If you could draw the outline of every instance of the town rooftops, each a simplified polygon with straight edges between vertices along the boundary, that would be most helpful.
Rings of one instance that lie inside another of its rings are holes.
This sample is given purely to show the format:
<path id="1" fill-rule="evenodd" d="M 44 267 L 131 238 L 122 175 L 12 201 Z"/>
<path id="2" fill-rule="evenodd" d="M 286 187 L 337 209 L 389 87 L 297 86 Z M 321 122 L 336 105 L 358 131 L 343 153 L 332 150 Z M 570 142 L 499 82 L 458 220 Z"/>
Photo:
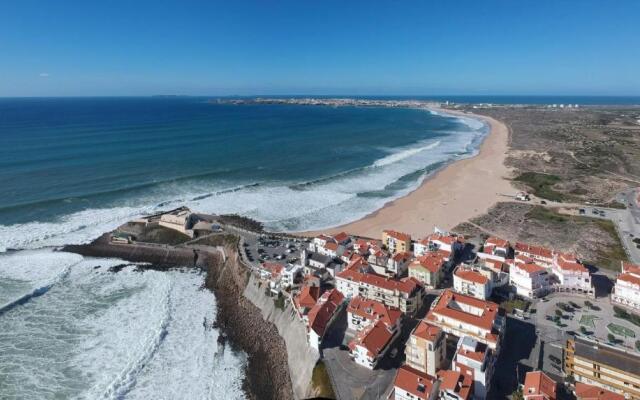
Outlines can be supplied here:
<path id="1" fill-rule="evenodd" d="M 624 400 L 625 398 L 623 395 L 615 393 L 597 386 L 590 385 L 580 382 L 575 382 L 575 393 L 578 400 Z"/>
<path id="2" fill-rule="evenodd" d="M 509 245 L 509 241 L 493 236 L 488 238 L 485 242 L 485 247 L 489 246 L 490 247 L 508 247 Z"/>
<path id="3" fill-rule="evenodd" d="M 318 253 L 312 253 L 309 255 L 309 259 L 320 263 L 326 265 L 332 261 L 332 258 L 326 255 Z"/>
<path id="4" fill-rule="evenodd" d="M 427 253 L 419 257 L 410 264 L 410 268 L 424 268 L 433 273 L 437 273 L 441 269 L 444 262 L 448 259 L 439 252 Z"/>
<path id="5" fill-rule="evenodd" d="M 578 262 L 577 258 L 571 254 L 559 254 L 556 260 L 556 264 L 560 270 L 569 272 L 573 272 L 588 273 L 588 269 L 585 266 Z"/>
<path id="6" fill-rule="evenodd" d="M 515 245 L 516 252 L 522 252 L 530 254 L 538 257 L 551 259 L 553 255 L 552 250 L 539 246 L 531 245 L 519 242 L 518 241 Z"/>
<path id="7" fill-rule="evenodd" d="M 320 296 L 320 287 L 316 286 L 304 286 L 298 295 L 294 297 L 294 303 L 297 308 L 313 308 L 316 304 Z"/>
<path id="8" fill-rule="evenodd" d="M 263 263 L 262 264 L 262 269 L 269 273 L 274 277 L 280 275 L 284 270 L 284 265 L 280 264 L 281 263 L 269 262 L 265 262 Z"/>
<path id="9" fill-rule="evenodd" d="M 471 376 L 456 371 L 448 370 L 441 370 L 436 373 L 441 381 L 439 390 L 442 392 L 448 392 L 455 393 L 460 399 L 469 399 L 472 391 L 473 380 Z"/>
<path id="10" fill-rule="evenodd" d="M 629 283 L 633 285 L 640 286 L 640 275 L 633 274 L 628 272 L 627 272 L 619 275 L 618 274 L 617 280 Z"/>
<path id="11" fill-rule="evenodd" d="M 349 346 L 352 350 L 358 345 L 364 347 L 367 351 L 368 356 L 374 358 L 378 356 L 392 338 L 394 333 L 390 330 L 392 329 L 380 320 L 357 334 L 355 338 L 350 342 Z"/>
<path id="12" fill-rule="evenodd" d="M 465 357 L 475 361 L 481 364 L 483 363 L 486 357 L 489 350 L 486 344 L 480 342 L 468 336 L 463 336 L 465 337 L 460 338 L 457 353 L 458 357 Z"/>
<path id="13" fill-rule="evenodd" d="M 554 381 L 541 371 L 533 371 L 526 374 L 523 390 L 524 397 L 530 399 L 538 399 L 548 398 L 552 400 L 556 400 L 557 383 Z"/>
<path id="14" fill-rule="evenodd" d="M 582 337 L 576 336 L 574 340 L 575 346 L 574 356 L 593 361 L 600 364 L 611 366 L 624 371 L 640 371 L 640 356 L 611 346 L 588 339 Z"/>
<path id="15" fill-rule="evenodd" d="M 426 238 L 428 242 L 432 242 L 437 241 L 450 245 L 454 243 L 459 240 L 458 236 L 439 234 L 441 233 L 433 233 Z"/>
<path id="16" fill-rule="evenodd" d="M 421 320 L 412 333 L 412 335 L 425 340 L 432 342 L 436 341 L 440 335 L 442 331 L 440 327 L 431 324 Z"/>
<path id="17" fill-rule="evenodd" d="M 344 299 L 344 297 L 341 292 L 336 289 L 334 289 L 324 293 L 320 298 L 318 302 L 308 313 L 309 328 L 315 332 L 321 337 L 323 336 L 329 322 Z"/>
<path id="18" fill-rule="evenodd" d="M 384 230 L 383 232 L 388 236 L 394 239 L 402 241 L 410 241 L 412 237 L 408 234 L 392 230 Z"/>
<path id="19" fill-rule="evenodd" d="M 372 286 L 391 291 L 398 291 L 405 294 L 411 295 L 415 290 L 421 286 L 419 282 L 413 278 L 393 279 L 383 276 L 371 273 L 364 273 L 360 272 L 354 268 L 350 267 L 337 274 L 337 277 Z"/>
<path id="20" fill-rule="evenodd" d="M 516 263 L 513 268 L 516 268 L 521 270 L 525 272 L 530 276 L 547 271 L 544 267 L 541 266 L 534 263 Z"/>
<path id="21" fill-rule="evenodd" d="M 394 261 L 399 262 L 410 259 L 413 255 L 411 252 L 399 252 L 395 254 L 392 257 Z"/>
<path id="22" fill-rule="evenodd" d="M 401 311 L 394 308 L 388 307 L 381 303 L 374 300 L 369 300 L 359 296 L 355 296 L 351 300 L 346 311 L 372 321 L 381 321 L 387 325 L 391 326 L 396 324 L 398 320 L 402 315 Z"/>
<path id="23" fill-rule="evenodd" d="M 622 263 L 621 261 L 621 271 L 624 273 L 629 273 L 635 275 L 640 275 L 640 265 L 638 265 L 623 261 Z"/>
<path id="24" fill-rule="evenodd" d="M 326 249 L 333 251 L 337 251 L 339 244 L 335 242 L 327 242 L 324 247 Z"/>
<path id="25" fill-rule="evenodd" d="M 394 386 L 403 390 L 418 398 L 416 399 L 425 400 L 431 398 L 431 394 L 434 388 L 435 378 L 410 367 L 406 365 L 399 368 L 394 382 Z"/>
<path id="26" fill-rule="evenodd" d="M 426 320 L 437 324 L 437 316 L 439 316 L 462 322 L 482 329 L 486 331 L 485 339 L 496 344 L 498 340 L 498 335 L 493 330 L 494 325 L 500 314 L 499 306 L 495 303 L 487 301 L 480 300 L 474 297 L 461 294 L 454 292 L 447 288 L 438 298 L 427 315 Z"/>
<path id="27" fill-rule="evenodd" d="M 344 232 L 340 232 L 334 236 L 334 238 L 338 243 L 342 243 L 348 241 L 350 238 L 348 234 Z"/>
<path id="28" fill-rule="evenodd" d="M 454 274 L 459 278 L 469 282 L 471 282 L 482 285 L 486 285 L 489 281 L 487 277 L 481 274 L 480 272 L 465 268 L 457 268 Z"/>

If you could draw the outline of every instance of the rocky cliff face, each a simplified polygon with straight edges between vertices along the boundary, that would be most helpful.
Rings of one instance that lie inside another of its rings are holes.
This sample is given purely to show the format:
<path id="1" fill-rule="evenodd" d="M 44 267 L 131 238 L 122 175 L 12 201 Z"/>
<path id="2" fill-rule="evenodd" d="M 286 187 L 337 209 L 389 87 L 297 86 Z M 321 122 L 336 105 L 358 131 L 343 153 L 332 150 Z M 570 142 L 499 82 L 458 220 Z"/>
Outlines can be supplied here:
<path id="1" fill-rule="evenodd" d="M 243 295 L 249 279 L 249 273 L 238 259 L 237 238 L 230 235 L 221 237 L 220 245 L 224 246 L 227 257 L 223 264 L 209 267 L 205 285 L 215 293 L 218 306 L 217 317 L 218 326 L 234 345 L 238 346 L 248 354 L 245 388 L 248 396 L 253 399 L 280 399 L 284 400 L 295 399 L 287 362 L 287 348 L 275 325 L 271 322 L 264 320 L 261 310 Z"/>

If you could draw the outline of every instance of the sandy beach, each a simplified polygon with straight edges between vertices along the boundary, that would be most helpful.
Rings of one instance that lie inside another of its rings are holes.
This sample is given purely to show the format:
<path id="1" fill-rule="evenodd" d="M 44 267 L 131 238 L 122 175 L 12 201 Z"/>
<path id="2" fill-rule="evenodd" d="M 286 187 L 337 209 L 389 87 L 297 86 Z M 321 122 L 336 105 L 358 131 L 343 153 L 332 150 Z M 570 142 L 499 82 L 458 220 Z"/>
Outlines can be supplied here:
<path id="1" fill-rule="evenodd" d="M 510 170 L 504 164 L 509 144 L 509 130 L 503 123 L 492 118 L 473 114 L 429 107 L 437 111 L 450 114 L 466 116 L 484 120 L 490 125 L 490 132 L 484 140 L 476 156 L 454 162 L 426 179 L 419 188 L 405 196 L 387 204 L 381 209 L 357 221 L 322 231 L 326 233 L 335 233 L 342 231 L 363 236 L 378 238 L 384 229 L 394 229 L 411 234 L 416 239 L 434 231 L 434 227 L 447 230 L 469 219 L 482 214 L 498 201 L 504 198 L 503 194 L 515 194 L 516 190 L 509 181 Z M 314 235 L 320 232 L 305 232 L 305 234 Z"/>

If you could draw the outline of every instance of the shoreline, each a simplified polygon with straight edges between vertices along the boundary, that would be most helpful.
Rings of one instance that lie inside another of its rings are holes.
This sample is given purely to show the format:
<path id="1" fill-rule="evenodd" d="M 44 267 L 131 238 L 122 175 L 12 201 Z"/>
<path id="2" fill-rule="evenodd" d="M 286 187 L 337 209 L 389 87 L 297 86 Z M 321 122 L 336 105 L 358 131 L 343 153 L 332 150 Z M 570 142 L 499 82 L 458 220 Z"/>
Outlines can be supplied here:
<path id="1" fill-rule="evenodd" d="M 477 155 L 454 161 L 426 177 L 417 189 L 404 196 L 387 203 L 381 208 L 356 221 L 325 229 L 299 232 L 302 236 L 315 236 L 321 233 L 334 234 L 344 231 L 360 236 L 377 238 L 383 229 L 393 229 L 410 234 L 415 238 L 423 237 L 432 232 L 435 227 L 448 230 L 459 224 L 484 213 L 502 198 L 503 194 L 512 194 L 516 190 L 507 179 L 512 172 L 504 163 L 509 147 L 510 132 L 505 124 L 488 116 L 429 106 L 432 111 L 450 115 L 478 119 L 488 124 L 490 130 L 480 144 Z"/>

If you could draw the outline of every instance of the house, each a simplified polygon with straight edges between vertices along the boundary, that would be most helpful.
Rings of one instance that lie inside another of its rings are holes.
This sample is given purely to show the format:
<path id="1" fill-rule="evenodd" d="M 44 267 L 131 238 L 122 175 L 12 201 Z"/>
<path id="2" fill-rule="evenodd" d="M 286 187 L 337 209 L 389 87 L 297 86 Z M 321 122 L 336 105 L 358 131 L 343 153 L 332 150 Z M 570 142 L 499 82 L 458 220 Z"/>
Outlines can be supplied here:
<path id="1" fill-rule="evenodd" d="M 307 315 L 308 327 L 307 326 L 308 338 L 308 342 L 311 347 L 319 351 L 325 334 L 330 326 L 334 321 L 343 303 L 344 297 L 338 290 L 333 289 L 322 294 L 318 300 L 317 304 L 310 309 Z"/>
<path id="2" fill-rule="evenodd" d="M 411 262 L 413 254 L 410 252 L 398 252 L 388 259 L 386 271 L 387 275 L 395 277 L 399 277 L 403 275 L 407 272 L 410 261 Z"/>
<path id="3" fill-rule="evenodd" d="M 467 400 L 471 398 L 473 391 L 473 380 L 471 376 L 456 371 L 448 370 L 440 370 L 437 374 L 440 383 L 439 387 L 440 399 L 451 400 Z"/>
<path id="4" fill-rule="evenodd" d="M 640 313 L 640 265 L 635 265 L 630 263 L 622 262 L 621 269 L 622 272 L 618 275 L 616 281 L 611 297 L 612 302 L 632 309 Z"/>
<path id="5" fill-rule="evenodd" d="M 423 320 L 419 322 L 412 332 L 406 344 L 405 350 L 406 364 L 414 369 L 431 376 L 435 376 L 437 371 L 441 368 L 445 360 L 446 352 L 445 334 L 440 327 L 428 323 Z"/>
<path id="6" fill-rule="evenodd" d="M 486 300 L 490 297 L 492 289 L 491 280 L 485 274 L 481 273 L 479 269 L 475 269 L 461 266 L 455 269 L 453 276 L 453 287 L 456 292 L 472 296 L 482 300 Z"/>
<path id="7" fill-rule="evenodd" d="M 351 299 L 347 307 L 348 323 L 348 329 L 355 331 L 361 331 L 375 324 L 376 322 L 381 321 L 386 325 L 392 328 L 393 331 L 399 330 L 402 313 L 397 309 L 388 307 L 378 301 L 366 299 L 357 295 Z"/>
<path id="8" fill-rule="evenodd" d="M 370 248 L 369 253 L 366 259 L 369 265 L 375 273 L 382 275 L 387 275 L 387 268 L 390 258 L 390 253 L 376 246 Z M 398 254 L 406 254 L 402 252 Z"/>
<path id="9" fill-rule="evenodd" d="M 394 253 L 401 252 L 406 252 L 410 251 L 411 247 L 411 237 L 410 235 L 392 230 L 384 230 L 382 234 L 382 243 L 388 248 L 390 252 Z"/>
<path id="10" fill-rule="evenodd" d="M 530 371 L 532 372 L 527 372 L 522 390 L 523 396 L 525 400 L 556 400 L 557 383 L 554 381 L 544 373 L 540 371 Z"/>
<path id="11" fill-rule="evenodd" d="M 336 288 L 346 295 L 346 297 L 351 298 L 359 296 L 369 299 L 378 301 L 389 307 L 400 309 L 401 312 L 413 315 L 421 307 L 423 298 L 423 288 L 419 281 L 412 278 L 394 279 L 376 274 L 367 272 L 368 265 L 363 260 L 359 259 L 344 270 L 336 275 Z"/>
<path id="12" fill-rule="evenodd" d="M 435 377 L 414 369 L 406 364 L 398 369 L 394 382 L 394 388 L 390 399 L 397 400 L 434 400 L 438 398 L 438 393 L 439 383 Z"/>
<path id="13" fill-rule="evenodd" d="M 503 310 L 495 303 L 481 300 L 471 296 L 456 293 L 447 288 L 433 303 L 425 319 L 429 323 L 440 327 L 444 332 L 458 337 L 469 336 L 486 345 L 497 353 L 499 349 L 499 344 L 505 330 L 505 319 Z"/>
<path id="14" fill-rule="evenodd" d="M 584 265 L 580 263 L 574 255 L 563 253 L 556 253 L 554 256 L 551 271 L 556 277 L 558 281 L 554 288 L 558 292 L 570 292 L 594 295 L 594 290 L 589 271 Z"/>
<path id="15" fill-rule="evenodd" d="M 547 267 L 551 267 L 553 262 L 553 251 L 543 247 L 539 246 L 535 246 L 523 243 L 517 242 L 514 247 L 515 257 L 519 255 L 533 260 L 538 264 Z"/>
<path id="16" fill-rule="evenodd" d="M 625 398 L 622 394 L 618 394 L 594 385 L 589 385 L 578 381 L 575 385 L 574 393 L 577 399 L 578 400 L 624 400 Z"/>
<path id="17" fill-rule="evenodd" d="M 438 251 L 447 252 L 449 256 L 454 250 L 456 243 L 461 243 L 462 237 L 451 235 L 447 235 L 439 233 L 435 233 L 424 238 L 414 243 L 414 256 L 419 257 L 433 251 Z"/>
<path id="18" fill-rule="evenodd" d="M 489 391 L 495 363 L 496 359 L 493 352 L 487 345 L 476 340 L 468 336 L 460 337 L 457 345 L 457 349 L 452 361 L 452 370 L 471 376 L 473 383 L 473 398 L 477 400 L 482 400 L 486 398 Z"/>
<path id="19" fill-rule="evenodd" d="M 303 286 L 299 293 L 292 297 L 293 307 L 296 312 L 297 316 L 306 324 L 309 322 L 307 317 L 310 310 L 317 304 L 320 297 L 321 292 L 321 288 L 318 286 Z"/>
<path id="20" fill-rule="evenodd" d="M 270 289 L 275 295 L 279 292 L 281 285 L 281 281 L 284 270 L 285 270 L 284 265 L 278 263 L 272 262 L 265 262 L 261 264 L 260 275 L 261 279 L 268 281 Z"/>
<path id="21" fill-rule="evenodd" d="M 566 376 L 572 376 L 576 384 L 583 383 L 599 387 L 615 393 L 627 396 L 632 399 L 640 399 L 640 353 L 607 344 L 588 338 L 576 335 L 573 339 L 568 339 L 564 351 L 564 371 Z"/>
<path id="22" fill-rule="evenodd" d="M 534 263 L 533 260 L 524 258 L 520 256 L 516 256 L 516 258 L 509 268 L 509 272 L 510 284 L 514 289 L 517 295 L 526 298 L 532 299 L 544 296 L 552 290 L 553 279 L 546 268 Z"/>
<path id="23" fill-rule="evenodd" d="M 513 250 L 509 241 L 493 236 L 487 239 L 484 244 L 483 249 L 483 253 L 488 254 L 506 259 L 507 258 L 511 258 L 513 255 Z"/>
<path id="24" fill-rule="evenodd" d="M 426 253 L 415 260 L 409 265 L 409 277 L 417 280 L 423 284 L 426 288 L 435 289 L 439 287 L 444 273 L 444 268 L 449 259 L 446 251 L 438 251 L 434 252 Z"/>
<path id="25" fill-rule="evenodd" d="M 166 228 L 172 229 L 188 235 L 192 237 L 192 233 L 187 231 L 191 215 L 191 210 L 186 207 L 182 207 L 159 215 L 159 219 L 157 220 L 157 224 Z M 149 217 L 149 222 L 152 222 L 152 219 L 156 216 L 151 216 L 153 217 Z"/>
<path id="26" fill-rule="evenodd" d="M 281 281 L 281 286 L 284 288 L 290 288 L 294 283 L 296 277 L 302 274 L 303 269 L 301 265 L 293 264 L 287 264 L 282 274 Z"/>
<path id="27" fill-rule="evenodd" d="M 400 332 L 395 325 L 388 325 L 380 319 L 377 322 L 359 331 L 349 344 L 350 355 L 357 364 L 369 369 L 374 369 L 380 361 L 390 349 L 391 345 Z"/>

